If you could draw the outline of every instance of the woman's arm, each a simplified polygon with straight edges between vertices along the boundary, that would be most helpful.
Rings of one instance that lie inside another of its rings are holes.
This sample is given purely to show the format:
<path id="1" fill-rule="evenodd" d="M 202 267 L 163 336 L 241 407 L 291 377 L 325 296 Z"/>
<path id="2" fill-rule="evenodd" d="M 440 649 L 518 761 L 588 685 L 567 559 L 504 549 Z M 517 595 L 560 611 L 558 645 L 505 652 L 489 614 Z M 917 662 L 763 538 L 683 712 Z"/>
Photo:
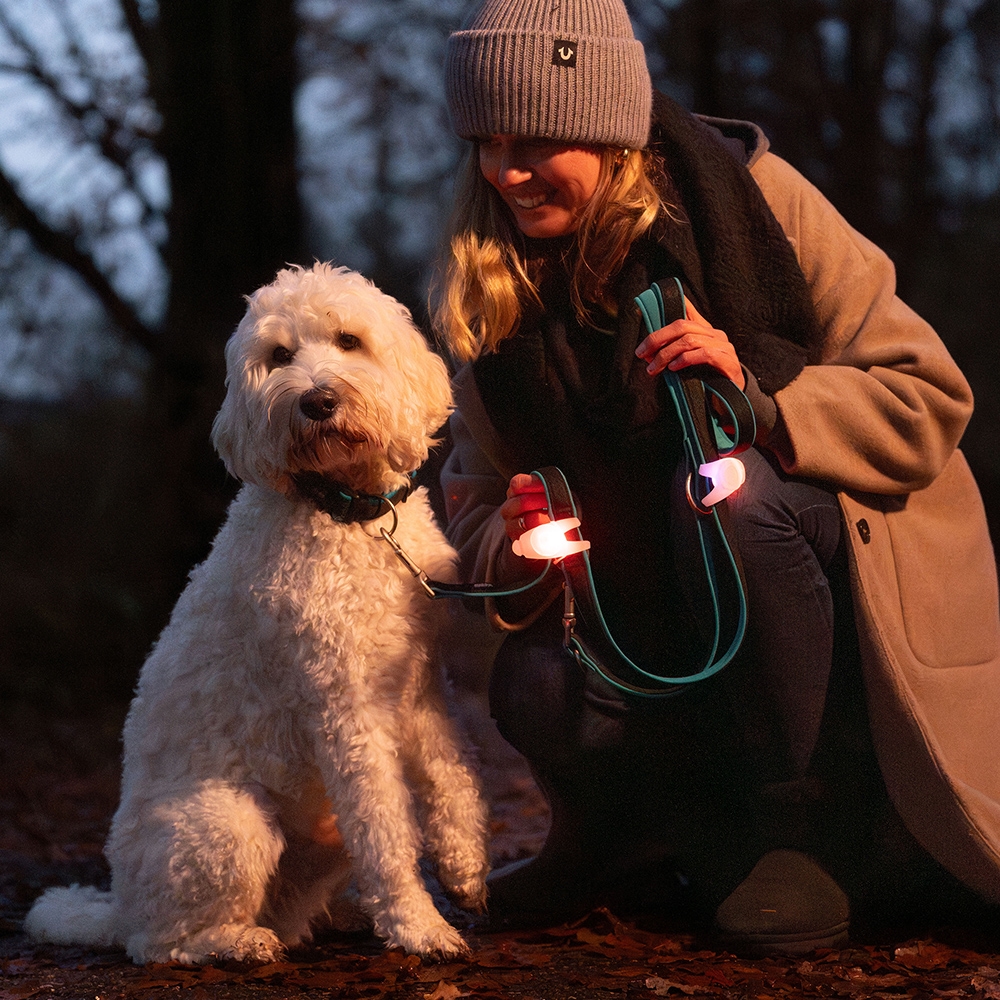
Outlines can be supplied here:
<path id="1" fill-rule="evenodd" d="M 876 493 L 901 494 L 928 485 L 943 467 L 959 441 L 973 409 L 971 389 L 934 330 L 895 295 L 895 269 L 885 253 L 853 229 L 819 191 L 786 162 L 768 152 L 752 167 L 752 174 L 795 249 L 827 339 L 820 365 L 807 366 L 794 381 L 774 395 L 779 418 L 766 443 L 788 473 L 826 480 L 840 487 Z"/>
<path id="2" fill-rule="evenodd" d="M 442 468 L 441 480 L 446 506 L 447 525 L 446 534 L 460 554 L 462 578 L 468 581 L 493 583 L 513 588 L 536 578 L 545 564 L 522 558 L 513 554 L 507 526 L 500 509 L 508 498 L 508 480 L 498 472 L 474 438 L 461 412 L 456 410 L 449 421 L 453 446 Z M 561 578 L 557 572 L 543 582 L 520 595 L 487 601 L 486 609 L 497 627 L 507 627 L 501 623 L 528 620 L 550 602 Z"/>
<path id="3" fill-rule="evenodd" d="M 502 521 L 497 512 L 506 498 L 507 480 L 491 464 L 474 439 L 460 411 L 456 410 L 451 416 L 449 424 L 452 448 L 442 467 L 441 482 L 445 503 L 447 520 L 446 535 L 460 554 L 463 580 L 493 582 L 493 568 L 500 550 L 508 542 Z"/>

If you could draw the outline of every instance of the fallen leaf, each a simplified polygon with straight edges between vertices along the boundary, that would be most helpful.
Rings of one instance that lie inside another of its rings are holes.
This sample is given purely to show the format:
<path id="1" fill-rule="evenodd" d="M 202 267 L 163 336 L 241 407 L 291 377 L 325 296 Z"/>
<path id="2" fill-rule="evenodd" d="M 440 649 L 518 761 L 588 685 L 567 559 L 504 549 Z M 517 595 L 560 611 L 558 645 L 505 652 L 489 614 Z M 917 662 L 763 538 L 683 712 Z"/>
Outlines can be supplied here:
<path id="1" fill-rule="evenodd" d="M 519 968 L 525 965 L 534 965 L 538 962 L 531 959 L 525 960 L 524 953 L 519 949 L 515 949 L 511 942 L 504 942 L 500 948 L 494 949 L 485 948 L 476 952 L 470 961 L 470 965 L 491 969 L 514 968 Z"/>
<path id="2" fill-rule="evenodd" d="M 2 996 L 5 998 L 17 998 L 17 1000 L 24 1000 L 37 994 L 44 993 L 50 996 L 52 995 L 52 984 L 49 982 L 35 982 L 33 983 L 24 983 L 20 985 L 4 989 Z"/>
<path id="3" fill-rule="evenodd" d="M 593 946 L 605 946 L 608 940 L 608 935 L 604 934 L 599 934 L 586 927 L 582 927 L 577 930 L 575 936 L 581 943 Z"/>
<path id="4" fill-rule="evenodd" d="M 356 977 L 333 970 L 314 969 L 316 970 L 304 970 L 298 973 L 283 974 L 279 981 L 283 986 L 304 988 L 308 990 L 323 989 L 342 991 L 347 984 L 360 982 Z"/>
<path id="5" fill-rule="evenodd" d="M 652 991 L 658 996 L 668 996 L 670 992 L 675 990 L 687 995 L 692 995 L 700 991 L 699 987 L 689 985 L 680 983 L 670 980 L 666 980 L 659 977 L 648 977 L 645 982 L 646 988 Z"/>
<path id="6" fill-rule="evenodd" d="M 250 968 L 244 978 L 253 980 L 262 979 L 266 979 L 278 975 L 282 975 L 296 972 L 301 970 L 302 966 L 296 963 L 284 962 L 274 962 Z"/>
<path id="7" fill-rule="evenodd" d="M 418 982 L 433 983 L 452 979 L 469 970 L 469 963 L 453 963 L 445 964 L 433 964 L 425 966 L 416 971 L 415 978 Z"/>
<path id="8" fill-rule="evenodd" d="M 242 976 L 236 975 L 214 966 L 208 965 L 200 968 L 198 972 L 197 979 L 200 983 L 217 983 L 227 981 L 236 978 L 242 978 Z"/>
<path id="9" fill-rule="evenodd" d="M 472 995 L 462 991 L 459 987 L 453 984 L 445 982 L 439 982 L 433 992 L 428 994 L 423 994 L 425 1000 L 454 1000 L 459 997 Z"/>
<path id="10" fill-rule="evenodd" d="M 914 943 L 898 947 L 894 950 L 894 960 L 905 967 L 925 970 L 940 969 L 947 967 L 955 957 L 953 950 L 945 946 L 939 945 L 926 941 L 919 941 Z"/>
<path id="11" fill-rule="evenodd" d="M 974 989 L 981 992 L 982 997 L 986 1000 L 1000 1000 L 1000 983 L 993 978 L 988 978 L 980 976 L 976 976 L 971 979 L 971 984 Z"/>
<path id="12" fill-rule="evenodd" d="M 705 971 L 705 975 L 708 980 L 717 985 L 728 987 L 735 985 L 735 981 L 722 971 L 706 966 Z"/>

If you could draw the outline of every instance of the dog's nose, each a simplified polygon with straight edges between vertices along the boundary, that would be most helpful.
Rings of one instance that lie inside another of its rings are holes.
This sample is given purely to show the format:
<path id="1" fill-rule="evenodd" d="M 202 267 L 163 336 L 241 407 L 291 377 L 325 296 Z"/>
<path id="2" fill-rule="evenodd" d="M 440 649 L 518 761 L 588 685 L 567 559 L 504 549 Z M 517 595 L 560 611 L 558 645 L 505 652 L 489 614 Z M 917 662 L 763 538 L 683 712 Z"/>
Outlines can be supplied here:
<path id="1" fill-rule="evenodd" d="M 325 388 L 314 388 L 304 393 L 300 399 L 300 408 L 305 416 L 314 421 L 322 421 L 333 415 L 339 403 L 339 396 L 335 391 Z"/>

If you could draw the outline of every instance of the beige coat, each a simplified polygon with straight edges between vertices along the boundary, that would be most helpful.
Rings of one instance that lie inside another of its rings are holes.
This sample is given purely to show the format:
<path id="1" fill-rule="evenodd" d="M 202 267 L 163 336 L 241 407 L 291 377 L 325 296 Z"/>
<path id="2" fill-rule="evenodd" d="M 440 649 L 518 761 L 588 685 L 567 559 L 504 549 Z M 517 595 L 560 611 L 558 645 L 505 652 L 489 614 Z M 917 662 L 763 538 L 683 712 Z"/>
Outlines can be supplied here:
<path id="1" fill-rule="evenodd" d="M 796 379 L 774 396 L 780 418 L 767 443 L 787 472 L 826 481 L 838 486 L 851 549 L 851 569 L 873 734 L 887 788 L 901 816 L 922 845 L 948 869 L 992 901 L 1000 903 L 1000 625 L 995 562 L 979 492 L 957 444 L 972 412 L 970 387 L 933 329 L 895 296 L 895 270 L 884 253 L 854 230 L 810 183 L 776 155 L 763 150 L 752 161 L 751 172 L 796 251 L 826 337 L 821 365 L 807 366 Z M 495 510 L 513 469 L 482 407 L 469 370 L 455 380 L 459 410 L 451 422 L 454 447 L 442 475 L 452 538 L 476 580 L 502 577 L 506 537 Z"/>

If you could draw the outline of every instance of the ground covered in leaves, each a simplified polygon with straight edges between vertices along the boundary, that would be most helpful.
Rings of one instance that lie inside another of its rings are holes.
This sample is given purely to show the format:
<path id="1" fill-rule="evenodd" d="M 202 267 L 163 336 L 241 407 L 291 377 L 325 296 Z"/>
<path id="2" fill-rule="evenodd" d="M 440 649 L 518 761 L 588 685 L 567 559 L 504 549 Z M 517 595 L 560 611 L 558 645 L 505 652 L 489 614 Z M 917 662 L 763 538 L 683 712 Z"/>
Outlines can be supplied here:
<path id="1" fill-rule="evenodd" d="M 282 962 L 251 968 L 227 964 L 198 969 L 176 965 L 130 966 L 120 953 L 101 954 L 65 948 L 10 948 L 13 957 L 0 960 L 0 996 L 80 998 L 168 998 L 172 995 L 219 998 L 316 996 L 413 1000 L 452 1000 L 459 997 L 537 1000 L 569 1000 L 587 998 L 650 1000 L 657 997 L 756 998 L 787 997 L 909 998 L 1000 998 L 1000 962 L 975 950 L 919 940 L 892 946 L 867 945 L 815 955 L 799 961 L 741 960 L 731 955 L 694 947 L 686 937 L 643 931 L 600 910 L 578 924 L 519 934 L 495 934 L 472 938 L 473 956 L 468 961 L 435 964 L 396 951 L 384 952 L 368 939 L 331 941 Z"/>
<path id="2" fill-rule="evenodd" d="M 433 963 L 383 949 L 368 936 L 329 937 L 279 963 L 255 967 L 226 964 L 200 969 L 171 964 L 134 967 L 122 953 L 34 945 L 21 934 L 21 921 L 31 900 L 48 884 L 107 882 L 101 847 L 117 798 L 119 739 L 123 706 L 113 706 L 83 715 L 50 717 L 24 705 L 0 708 L 0 999 L 54 997 L 63 1000 L 166 1000 L 176 996 L 223 1000 L 234 998 L 340 997 L 379 1000 L 449 1000 L 460 997 L 536 1000 L 650 1000 L 657 997 L 726 998 L 730 1000 L 799 997 L 1000 999 L 1000 942 L 988 928 L 966 927 L 852 943 L 851 947 L 794 960 L 746 960 L 716 949 L 684 932 L 623 921 L 606 910 L 597 911 L 578 923 L 528 932 L 495 934 L 468 931 L 472 957 L 461 962 Z M 493 853 L 497 863 L 534 852 L 543 840 L 547 819 L 543 803 L 518 763 L 489 745 L 483 773 L 494 806 Z"/>

